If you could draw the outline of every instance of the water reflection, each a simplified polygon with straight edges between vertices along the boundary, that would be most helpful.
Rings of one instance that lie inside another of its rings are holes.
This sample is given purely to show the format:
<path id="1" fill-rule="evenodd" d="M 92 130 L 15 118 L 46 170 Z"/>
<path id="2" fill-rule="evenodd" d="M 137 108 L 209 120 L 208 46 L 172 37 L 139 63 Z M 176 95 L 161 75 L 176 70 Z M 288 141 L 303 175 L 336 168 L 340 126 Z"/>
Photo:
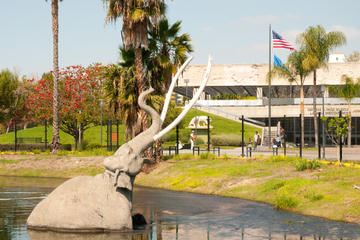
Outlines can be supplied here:
<path id="1" fill-rule="evenodd" d="M 226 198 L 204 195 L 174 192 L 140 187 L 135 188 L 134 199 L 134 212 L 143 214 L 149 223 L 146 227 L 140 228 L 130 233 L 106 233 L 88 234 L 84 233 L 72 234 L 48 232 L 26 231 L 26 219 L 35 205 L 51 191 L 49 180 L 45 183 L 46 188 L 41 188 L 42 184 L 33 184 L 33 187 L 28 186 L 18 186 L 4 187 L 0 176 L 0 240 L 17 239 L 46 240 L 58 239 L 83 240 L 87 239 L 92 240 L 144 240 L 181 239 L 314 239 L 360 239 L 360 226 L 329 221 L 323 219 L 303 216 L 283 211 L 276 211 L 269 205 L 231 198 Z"/>

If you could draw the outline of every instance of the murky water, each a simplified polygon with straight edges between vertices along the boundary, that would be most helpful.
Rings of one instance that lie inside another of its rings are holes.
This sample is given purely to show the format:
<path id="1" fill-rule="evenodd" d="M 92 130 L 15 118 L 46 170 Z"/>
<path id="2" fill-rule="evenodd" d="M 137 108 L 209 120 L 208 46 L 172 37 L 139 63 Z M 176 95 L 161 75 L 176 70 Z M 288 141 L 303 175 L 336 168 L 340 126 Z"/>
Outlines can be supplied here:
<path id="1" fill-rule="evenodd" d="M 114 233 L 108 234 L 70 234 L 46 232 L 27 231 L 25 223 L 28 216 L 36 204 L 50 193 L 52 189 L 64 180 L 58 179 L 30 178 L 18 178 L 0 177 L 0 240 L 17 239 L 45 240 L 60 239 L 83 240 L 110 240 L 135 239 L 147 240 L 176 239 L 218 239 L 360 239 L 360 226 L 356 225 L 330 221 L 313 217 L 308 217 L 283 211 L 274 211 L 271 205 L 238 199 L 168 191 L 148 188 L 136 187 L 134 194 L 134 213 L 142 213 L 150 224 L 144 228 L 127 234 Z"/>

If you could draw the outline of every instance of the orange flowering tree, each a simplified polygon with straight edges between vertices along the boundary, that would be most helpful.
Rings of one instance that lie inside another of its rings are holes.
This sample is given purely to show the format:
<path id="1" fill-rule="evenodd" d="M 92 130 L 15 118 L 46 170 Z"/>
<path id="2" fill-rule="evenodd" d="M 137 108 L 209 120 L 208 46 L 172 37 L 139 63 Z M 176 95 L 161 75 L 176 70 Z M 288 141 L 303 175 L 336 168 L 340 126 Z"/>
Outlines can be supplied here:
<path id="1" fill-rule="evenodd" d="M 100 107 L 99 100 L 101 96 L 102 80 L 101 75 L 103 68 L 100 64 L 92 64 L 87 67 L 77 66 L 72 66 L 59 70 L 59 97 L 60 107 L 59 111 L 60 121 L 60 129 L 74 137 L 76 145 L 78 142 L 79 138 L 82 139 L 84 131 L 91 127 L 95 123 L 99 121 L 100 115 L 99 111 Z M 52 72 L 43 75 L 39 81 L 30 80 L 28 81 L 33 83 L 33 88 L 27 100 L 27 106 L 37 119 L 52 119 L 52 101 L 53 97 L 52 93 L 53 77 Z"/>

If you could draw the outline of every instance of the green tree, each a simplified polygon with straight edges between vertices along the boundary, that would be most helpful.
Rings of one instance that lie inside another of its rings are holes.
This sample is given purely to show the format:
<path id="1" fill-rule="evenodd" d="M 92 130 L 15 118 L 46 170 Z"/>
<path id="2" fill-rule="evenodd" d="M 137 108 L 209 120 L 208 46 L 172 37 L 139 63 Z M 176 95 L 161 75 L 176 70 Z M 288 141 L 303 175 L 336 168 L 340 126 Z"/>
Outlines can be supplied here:
<path id="1" fill-rule="evenodd" d="M 295 82 L 300 88 L 300 103 L 301 123 L 302 128 L 301 135 L 301 145 L 304 146 L 304 84 L 305 78 L 309 75 L 311 71 L 305 68 L 303 63 L 306 57 L 306 54 L 304 50 L 300 50 L 291 53 L 288 58 L 288 60 L 285 67 L 281 67 L 275 66 L 271 74 L 273 76 L 278 76 L 286 79 L 291 83 Z"/>
<path id="2" fill-rule="evenodd" d="M 171 83 L 172 76 L 185 61 L 189 53 L 193 51 L 191 44 L 190 45 L 191 39 L 188 33 L 180 34 L 181 28 L 181 21 L 177 21 L 173 25 L 169 25 L 168 20 L 164 17 L 162 17 L 159 22 L 158 28 L 154 28 L 149 34 L 150 35 L 149 44 L 149 52 L 147 60 L 148 72 L 149 77 L 151 80 L 151 84 L 156 90 L 157 94 L 164 95 L 166 94 Z M 155 161 L 160 163 L 161 157 L 162 140 L 160 139 L 155 142 Z M 159 105 L 159 108 L 155 108 L 161 113 L 163 105 Z M 175 111 L 174 107 L 168 111 L 168 114 L 170 110 Z"/>
<path id="3" fill-rule="evenodd" d="M 4 70 L 0 72 L 0 122 L 7 122 L 13 118 L 14 108 L 16 104 L 17 100 L 17 96 L 16 91 L 18 88 L 19 84 L 18 77 L 10 71 L 8 70 Z"/>
<path id="4" fill-rule="evenodd" d="M 304 33 L 300 34 L 298 38 L 297 37 L 297 42 L 301 44 L 301 48 L 306 52 L 306 57 L 303 62 L 304 68 L 313 71 L 313 113 L 314 119 L 315 141 L 315 145 L 318 146 L 319 139 L 317 134 L 318 130 L 317 113 L 316 107 L 317 87 L 317 69 L 327 66 L 330 51 L 337 47 L 344 45 L 346 41 L 345 35 L 341 32 L 337 31 L 328 32 L 328 34 L 323 27 L 319 25 L 314 27 L 312 26 L 306 29 Z"/>
<path id="5" fill-rule="evenodd" d="M 58 86 L 59 78 L 59 74 L 58 51 L 58 36 L 59 32 L 58 13 L 58 4 L 60 0 L 51 0 L 52 12 L 52 22 L 53 44 L 53 74 L 54 78 L 53 91 L 53 136 L 51 145 L 52 147 L 52 153 L 56 153 L 60 148 L 59 122 L 59 91 Z"/>
<path id="6" fill-rule="evenodd" d="M 163 0 L 102 0 L 107 10 L 106 22 L 116 22 L 118 18 L 122 17 L 122 40 L 126 50 L 133 48 L 135 59 L 138 95 L 143 92 L 145 85 L 143 72 L 144 74 L 142 55 L 142 47 L 148 48 L 148 29 L 157 26 L 158 19 L 164 10 L 165 9 Z M 142 127 L 141 125 L 142 130 L 147 129 L 147 118 L 144 111 L 140 111 Z"/>
<path id="7" fill-rule="evenodd" d="M 140 123 L 141 119 L 139 116 L 139 112 L 137 88 L 138 88 L 136 74 L 136 70 L 134 65 L 129 67 L 124 67 L 119 64 L 114 64 L 107 66 L 104 76 L 105 80 L 105 89 L 107 98 L 113 113 L 115 116 L 120 115 L 121 119 L 126 123 L 125 134 L 125 139 L 131 139 L 135 137 L 140 131 Z"/>
<path id="8" fill-rule="evenodd" d="M 350 77 L 346 75 L 342 75 L 342 81 L 345 85 L 337 86 L 333 86 L 329 87 L 330 94 L 333 94 L 346 100 L 348 105 L 348 114 L 349 118 L 348 125 L 349 123 L 348 140 L 348 145 L 350 148 L 351 144 L 351 100 L 359 95 L 360 91 L 360 78 L 358 78 L 356 82 Z"/>
<path id="9" fill-rule="evenodd" d="M 359 62 L 360 60 L 360 53 L 359 51 L 355 51 L 349 55 L 346 59 L 347 62 Z"/>
<path id="10" fill-rule="evenodd" d="M 185 61 L 189 53 L 193 51 L 189 34 L 185 33 L 180 35 L 181 27 L 181 21 L 176 21 L 173 25 L 169 25 L 168 21 L 165 17 L 161 17 L 158 27 L 149 32 L 150 37 L 149 42 L 149 52 L 147 61 L 148 69 L 151 79 L 151 85 L 156 89 L 159 94 L 164 94 L 166 93 L 171 82 L 172 76 Z"/>
<path id="11" fill-rule="evenodd" d="M 340 157 L 340 141 L 343 141 L 343 137 L 347 135 L 349 131 L 349 127 L 348 122 L 350 118 L 351 117 L 348 116 L 344 117 L 335 117 L 330 119 L 325 117 L 321 119 L 324 121 L 327 121 L 327 127 L 326 132 L 330 139 L 337 147 L 337 158 L 341 167 L 342 163 Z"/>

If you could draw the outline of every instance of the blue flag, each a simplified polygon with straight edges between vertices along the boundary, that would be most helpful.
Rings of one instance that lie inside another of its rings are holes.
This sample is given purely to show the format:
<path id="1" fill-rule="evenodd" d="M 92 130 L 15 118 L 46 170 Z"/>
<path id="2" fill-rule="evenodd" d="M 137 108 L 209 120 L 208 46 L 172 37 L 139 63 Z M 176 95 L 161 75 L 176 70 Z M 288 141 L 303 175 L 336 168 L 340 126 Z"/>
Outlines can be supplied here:
<path id="1" fill-rule="evenodd" d="M 288 69 L 283 65 L 281 60 L 274 54 L 274 66 L 283 68 L 288 71 Z"/>

